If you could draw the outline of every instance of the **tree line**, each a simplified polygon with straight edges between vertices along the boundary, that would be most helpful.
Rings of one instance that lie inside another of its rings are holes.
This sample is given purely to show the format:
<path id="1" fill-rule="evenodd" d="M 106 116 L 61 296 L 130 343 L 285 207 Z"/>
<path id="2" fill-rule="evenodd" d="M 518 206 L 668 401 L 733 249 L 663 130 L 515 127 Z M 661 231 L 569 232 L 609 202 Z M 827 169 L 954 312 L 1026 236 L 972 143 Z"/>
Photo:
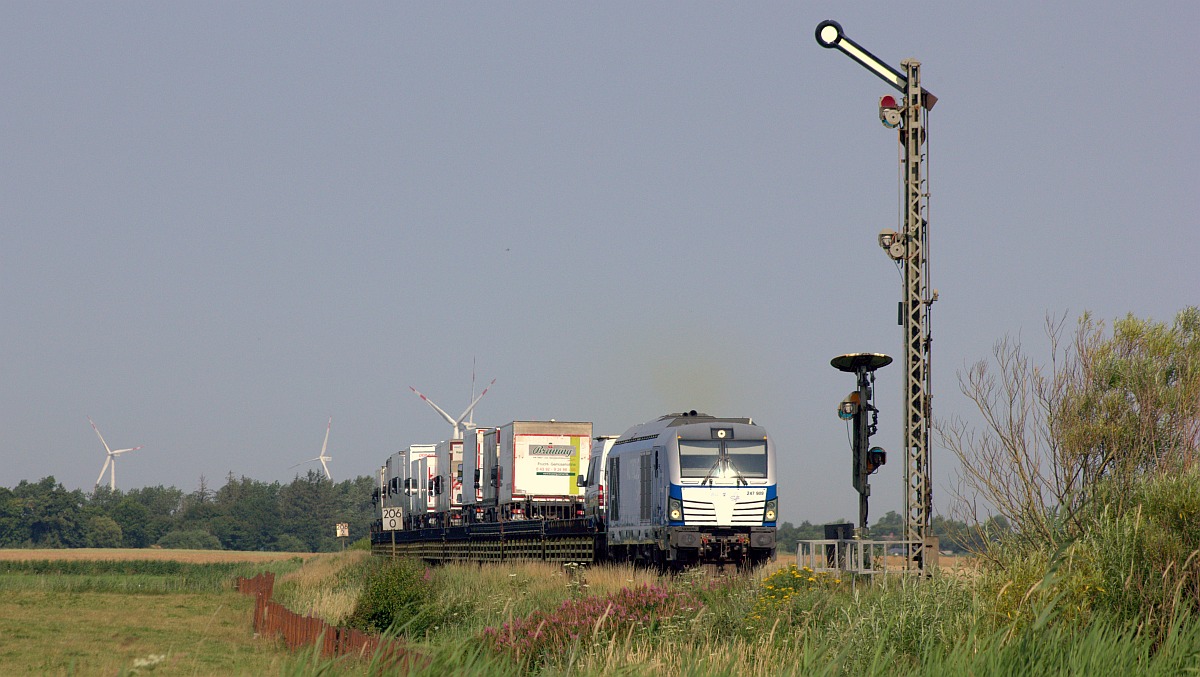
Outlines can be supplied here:
<path id="1" fill-rule="evenodd" d="M 100 486 L 91 493 L 67 490 L 51 476 L 35 482 L 21 481 L 14 489 L 0 487 L 0 548 L 152 547 L 302 552 L 332 551 L 341 547 L 334 530 L 336 523 L 348 523 L 353 540 L 366 536 L 378 512 L 372 501 L 373 479 L 365 476 L 333 483 L 314 470 L 285 484 L 228 475 L 225 486 L 213 491 L 202 476 L 197 490 L 187 493 L 175 487 L 154 486 L 123 491 Z M 961 552 L 970 548 L 973 531 L 964 523 L 937 516 L 932 524 L 943 550 Z M 793 553 L 799 540 L 826 538 L 824 525 L 805 521 L 797 526 L 784 521 L 778 529 L 777 538 L 780 553 Z M 902 539 L 902 516 L 891 510 L 871 527 L 872 538 Z"/>
<path id="2" fill-rule="evenodd" d="M 101 486 L 89 494 L 79 490 L 68 491 L 52 476 L 33 482 L 22 480 L 14 489 L 0 487 L 0 548 L 148 547 L 303 552 L 333 551 L 342 547 L 335 535 L 335 524 L 348 523 L 353 540 L 366 536 L 377 512 L 372 502 L 373 478 L 364 476 L 335 483 L 313 470 L 284 484 L 228 475 L 225 486 L 213 491 L 202 476 L 197 489 L 187 494 L 175 487 L 156 486 L 123 491 Z"/>

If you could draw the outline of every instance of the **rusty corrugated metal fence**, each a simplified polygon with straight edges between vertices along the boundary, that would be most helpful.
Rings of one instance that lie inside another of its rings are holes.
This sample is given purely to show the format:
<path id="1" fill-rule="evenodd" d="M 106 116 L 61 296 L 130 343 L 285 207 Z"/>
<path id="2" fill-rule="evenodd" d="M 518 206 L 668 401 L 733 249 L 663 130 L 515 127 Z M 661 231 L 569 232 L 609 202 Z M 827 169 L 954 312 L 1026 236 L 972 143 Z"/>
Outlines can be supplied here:
<path id="1" fill-rule="evenodd" d="M 323 656 L 357 655 L 406 671 L 413 661 L 420 661 L 420 657 L 406 650 L 399 641 L 387 639 L 351 628 L 335 627 L 318 618 L 300 615 L 273 601 L 274 573 L 266 572 L 250 578 L 237 577 L 235 587 L 244 594 L 254 595 L 256 600 L 253 625 L 255 632 L 264 637 L 281 636 L 289 650 L 319 645 Z"/>

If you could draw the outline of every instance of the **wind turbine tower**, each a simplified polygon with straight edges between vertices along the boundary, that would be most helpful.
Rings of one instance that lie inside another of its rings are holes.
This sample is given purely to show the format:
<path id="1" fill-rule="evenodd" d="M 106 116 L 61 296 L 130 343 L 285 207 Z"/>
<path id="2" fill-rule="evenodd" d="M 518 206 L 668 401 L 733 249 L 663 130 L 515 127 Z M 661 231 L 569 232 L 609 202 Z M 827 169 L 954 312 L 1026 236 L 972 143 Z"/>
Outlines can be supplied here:
<path id="1" fill-rule="evenodd" d="M 106 459 L 101 471 L 96 482 L 96 486 L 100 485 L 106 471 L 110 474 L 109 486 L 111 491 L 116 491 L 115 478 L 115 461 L 118 456 L 124 453 L 134 451 L 141 449 L 144 445 L 131 448 L 112 450 L 105 440 L 92 419 L 88 415 L 88 419 L 104 447 L 106 451 Z"/>

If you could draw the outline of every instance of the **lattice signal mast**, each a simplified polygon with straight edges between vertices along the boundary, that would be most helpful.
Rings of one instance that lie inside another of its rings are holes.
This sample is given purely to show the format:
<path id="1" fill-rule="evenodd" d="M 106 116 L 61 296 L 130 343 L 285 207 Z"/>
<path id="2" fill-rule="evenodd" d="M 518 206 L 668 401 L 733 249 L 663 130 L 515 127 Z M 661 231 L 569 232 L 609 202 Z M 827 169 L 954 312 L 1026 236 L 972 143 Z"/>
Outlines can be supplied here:
<path id="1" fill-rule="evenodd" d="M 930 366 L 931 356 L 930 307 L 937 298 L 937 290 L 929 291 L 928 215 L 929 211 L 927 115 L 938 99 L 920 86 L 920 63 L 913 59 L 902 60 L 903 73 L 884 63 L 846 36 L 837 21 L 826 20 L 816 26 L 816 40 L 822 47 L 839 49 L 903 94 L 900 102 L 892 95 L 881 96 L 879 104 L 880 121 L 887 127 L 898 131 L 901 154 L 901 231 L 885 230 L 879 234 L 879 244 L 901 268 L 903 283 L 898 322 L 903 327 L 905 372 L 903 388 L 905 404 L 904 429 L 905 539 L 909 544 L 909 560 L 923 571 L 937 556 L 937 543 L 932 534 L 932 488 L 930 454 L 931 388 Z"/>

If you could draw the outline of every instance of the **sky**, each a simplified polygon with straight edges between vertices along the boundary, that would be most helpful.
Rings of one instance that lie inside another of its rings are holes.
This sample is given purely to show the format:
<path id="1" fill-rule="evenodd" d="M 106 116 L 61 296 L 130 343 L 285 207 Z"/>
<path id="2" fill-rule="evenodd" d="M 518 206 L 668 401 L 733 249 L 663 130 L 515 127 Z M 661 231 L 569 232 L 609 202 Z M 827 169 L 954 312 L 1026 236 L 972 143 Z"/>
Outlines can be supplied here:
<path id="1" fill-rule="evenodd" d="M 391 452 L 448 437 L 451 428 L 409 390 L 414 387 L 455 415 L 493 378 L 474 415 L 478 425 L 545 419 L 593 421 L 595 434 L 615 434 L 675 410 L 755 418 L 777 443 L 782 520 L 819 522 L 857 515 L 846 427 L 834 410 L 855 382 L 828 363 L 848 351 L 901 355 L 900 273 L 875 243 L 879 230 L 898 228 L 898 140 L 877 119 L 877 100 L 891 88 L 846 56 L 815 43 L 814 27 L 827 18 L 889 65 L 918 58 L 925 87 L 940 98 L 929 117 L 930 217 L 934 418 L 978 420 L 956 376 L 1006 336 L 1020 338 L 1035 358 L 1046 357 L 1045 316 L 1170 319 L 1200 301 L 1197 94 L 1199 5 L 1191 2 L 1017 2 L 1000 3 L 898 3 L 534 2 L 236 2 L 8 3 L 0 6 L 0 431 L 4 446 L 0 487 L 52 476 L 69 489 L 94 487 L 105 453 L 85 418 L 90 415 L 113 447 L 146 446 L 118 459 L 117 487 L 222 485 L 228 475 L 288 483 L 320 450 L 329 416 L 333 480 L 372 474 Z M 901 447 L 901 370 L 895 365 L 878 372 L 879 446 Z M 872 518 L 903 507 L 899 453 L 873 478 Z M 952 516 L 953 461 L 933 447 L 935 512 Z"/>

